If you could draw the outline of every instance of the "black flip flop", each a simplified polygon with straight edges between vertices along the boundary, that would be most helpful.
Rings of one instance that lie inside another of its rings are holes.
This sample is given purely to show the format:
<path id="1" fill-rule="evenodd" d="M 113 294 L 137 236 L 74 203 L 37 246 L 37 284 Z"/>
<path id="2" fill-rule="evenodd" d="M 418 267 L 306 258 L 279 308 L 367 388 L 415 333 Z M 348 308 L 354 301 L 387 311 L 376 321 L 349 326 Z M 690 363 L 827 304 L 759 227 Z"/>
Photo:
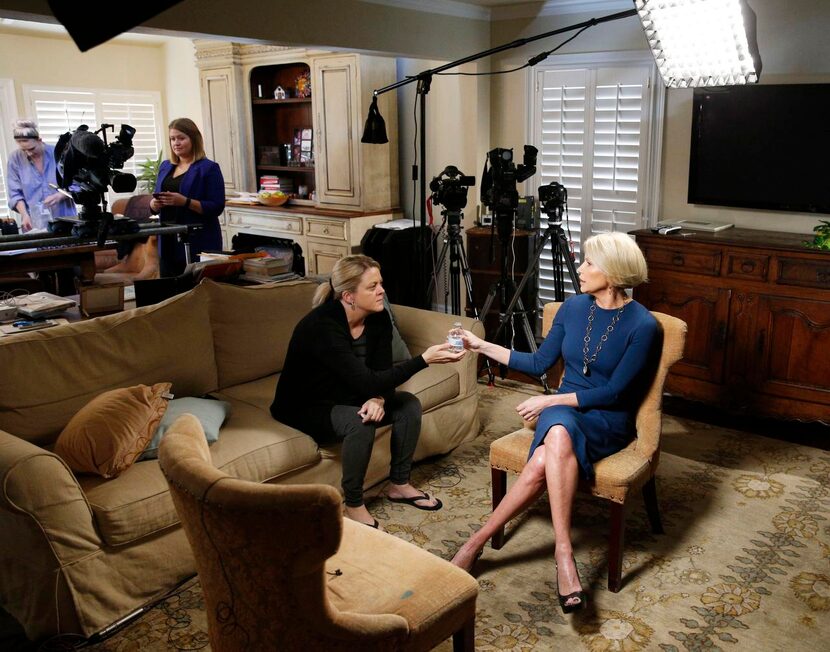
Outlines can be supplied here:
<path id="1" fill-rule="evenodd" d="M 421 510 L 428 511 L 436 511 L 442 508 L 442 503 L 439 499 L 435 498 L 437 504 L 433 505 L 421 505 L 417 504 L 417 501 L 428 500 L 433 500 L 426 492 L 421 492 L 420 496 L 396 498 L 386 496 L 389 501 L 395 503 L 407 504 Z"/>

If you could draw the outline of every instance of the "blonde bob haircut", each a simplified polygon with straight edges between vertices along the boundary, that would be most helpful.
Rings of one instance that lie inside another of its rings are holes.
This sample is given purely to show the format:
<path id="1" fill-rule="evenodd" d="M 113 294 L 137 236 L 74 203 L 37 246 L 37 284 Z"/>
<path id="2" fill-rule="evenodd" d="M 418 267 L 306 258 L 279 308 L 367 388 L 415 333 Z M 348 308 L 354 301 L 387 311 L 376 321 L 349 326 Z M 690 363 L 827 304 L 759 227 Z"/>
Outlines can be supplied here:
<path id="1" fill-rule="evenodd" d="M 203 136 L 195 123 L 190 118 L 178 118 L 171 121 L 167 130 L 174 129 L 188 136 L 192 143 L 194 158 L 194 162 L 206 158 Z M 180 162 L 178 155 L 171 151 L 170 162 L 176 165 Z"/>
<path id="2" fill-rule="evenodd" d="M 635 287 L 648 280 L 647 266 L 643 253 L 631 237 L 622 233 L 600 233 L 587 239 L 584 246 L 585 256 L 607 276 L 610 284 L 614 287 L 625 289 Z"/>
<path id="3" fill-rule="evenodd" d="M 339 259 L 332 269 L 330 282 L 325 282 L 317 288 L 312 301 L 312 307 L 316 307 L 331 299 L 339 300 L 345 292 L 355 292 L 364 273 L 371 268 L 380 269 L 380 265 L 373 259 L 364 255 L 352 255 Z"/>

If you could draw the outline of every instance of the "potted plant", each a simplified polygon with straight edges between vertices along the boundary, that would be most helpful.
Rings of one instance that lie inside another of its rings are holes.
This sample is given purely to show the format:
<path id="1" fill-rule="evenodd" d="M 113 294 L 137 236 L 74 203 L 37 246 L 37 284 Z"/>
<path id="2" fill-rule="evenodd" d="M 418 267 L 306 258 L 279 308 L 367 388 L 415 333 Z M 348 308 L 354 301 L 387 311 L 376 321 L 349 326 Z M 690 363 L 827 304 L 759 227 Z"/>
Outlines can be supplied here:
<path id="1" fill-rule="evenodd" d="M 805 242 L 806 245 L 813 248 L 830 251 L 830 221 L 824 220 L 820 220 L 820 224 L 814 227 L 813 231 L 816 234 L 812 242 Z"/>
<path id="2" fill-rule="evenodd" d="M 146 193 L 152 193 L 155 189 L 163 154 L 160 150 L 156 159 L 148 159 L 139 164 L 140 173 L 137 177 L 140 190 Z"/>

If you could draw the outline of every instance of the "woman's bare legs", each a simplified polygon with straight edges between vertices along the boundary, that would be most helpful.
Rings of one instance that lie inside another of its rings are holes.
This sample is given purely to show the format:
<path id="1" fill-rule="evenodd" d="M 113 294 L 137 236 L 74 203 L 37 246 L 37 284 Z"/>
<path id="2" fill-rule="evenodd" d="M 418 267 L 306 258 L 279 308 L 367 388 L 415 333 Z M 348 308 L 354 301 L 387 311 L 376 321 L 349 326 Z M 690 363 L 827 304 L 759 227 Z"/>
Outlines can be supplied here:
<path id="1" fill-rule="evenodd" d="M 471 570 L 476 557 L 486 543 L 496 531 L 505 525 L 508 521 L 531 505 L 541 494 L 545 488 L 545 448 L 539 445 L 525 466 L 518 478 L 498 506 L 479 530 L 473 534 L 457 552 L 450 562 L 465 570 Z"/>
<path id="2" fill-rule="evenodd" d="M 559 593 L 564 596 L 581 590 L 580 584 L 573 556 L 573 549 L 570 535 L 572 510 L 574 498 L 577 488 L 579 468 L 570 437 L 566 429 L 558 424 L 549 430 L 544 441 L 545 455 L 545 472 L 556 544 L 555 554 L 557 567 Z M 566 604 L 579 604 L 579 598 L 572 598 Z"/>

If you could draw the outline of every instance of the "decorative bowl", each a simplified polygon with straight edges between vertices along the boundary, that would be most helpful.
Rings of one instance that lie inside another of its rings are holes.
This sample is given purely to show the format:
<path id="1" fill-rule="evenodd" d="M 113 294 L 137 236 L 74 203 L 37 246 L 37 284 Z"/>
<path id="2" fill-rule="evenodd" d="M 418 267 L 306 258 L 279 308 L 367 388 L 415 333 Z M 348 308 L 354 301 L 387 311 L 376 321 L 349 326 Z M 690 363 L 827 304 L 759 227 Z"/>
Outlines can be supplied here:
<path id="1" fill-rule="evenodd" d="M 281 206 L 286 203 L 289 199 L 289 195 L 275 196 L 264 196 L 260 194 L 257 197 L 257 201 L 261 204 L 268 206 L 275 207 Z"/>

